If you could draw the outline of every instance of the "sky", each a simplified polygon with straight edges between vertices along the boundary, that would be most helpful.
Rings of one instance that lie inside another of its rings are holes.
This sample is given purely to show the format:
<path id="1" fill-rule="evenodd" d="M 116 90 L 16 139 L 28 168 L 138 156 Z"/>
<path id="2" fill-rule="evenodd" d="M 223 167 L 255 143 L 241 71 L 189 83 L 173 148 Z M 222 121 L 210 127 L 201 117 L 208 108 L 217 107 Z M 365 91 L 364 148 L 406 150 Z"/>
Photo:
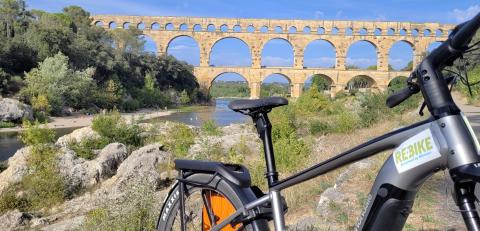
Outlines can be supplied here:
<path id="1" fill-rule="evenodd" d="M 391 1 L 371 0 L 278 0 L 203 0 L 87 0 L 26 0 L 29 8 L 34 9 L 39 9 L 51 12 L 59 12 L 65 7 L 71 5 L 77 5 L 94 14 L 138 15 L 157 16 L 185 16 L 208 17 L 243 18 L 302 19 L 335 20 L 365 20 L 456 23 L 466 21 L 480 11 L 480 0 L 463 0 L 459 1 L 433 0 L 395 0 Z M 240 40 L 234 38 L 222 40 L 214 46 L 210 59 L 210 64 L 217 66 L 249 66 L 251 62 L 250 52 L 247 46 Z M 291 66 L 293 62 L 292 49 L 288 43 L 279 39 L 268 42 L 262 52 L 262 65 L 269 66 Z M 311 67 L 332 67 L 335 62 L 334 50 L 328 42 L 322 41 L 316 41 L 308 45 L 305 54 L 304 66 Z M 179 37 L 171 43 L 167 51 L 170 54 L 193 65 L 199 65 L 199 49 L 195 41 L 188 37 Z M 347 56 L 347 65 L 355 65 L 364 68 L 376 64 L 376 49 L 367 42 L 357 42 L 350 47 Z M 391 48 L 389 62 L 395 69 L 402 69 L 412 58 L 412 51 L 410 46 L 401 42 L 396 44 Z M 225 74 L 217 80 L 242 80 L 240 76 L 232 74 Z M 156 50 L 154 42 L 147 38 L 146 49 L 152 51 Z M 279 76 L 273 76 L 266 79 L 266 82 L 276 81 L 287 82 Z M 439 44 L 432 44 L 430 51 Z"/>

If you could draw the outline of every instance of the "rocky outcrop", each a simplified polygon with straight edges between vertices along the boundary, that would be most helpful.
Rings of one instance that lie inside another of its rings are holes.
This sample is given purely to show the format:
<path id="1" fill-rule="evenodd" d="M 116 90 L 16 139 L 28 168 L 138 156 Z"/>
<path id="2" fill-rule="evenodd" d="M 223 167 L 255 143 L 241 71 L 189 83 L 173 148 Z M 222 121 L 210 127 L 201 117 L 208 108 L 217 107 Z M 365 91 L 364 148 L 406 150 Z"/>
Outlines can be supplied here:
<path id="1" fill-rule="evenodd" d="M 85 127 L 83 128 L 77 129 L 72 132 L 72 133 L 65 135 L 61 137 L 57 140 L 56 145 L 63 147 L 69 146 L 68 145 L 68 143 L 73 142 L 77 142 L 77 143 L 88 138 L 89 139 L 93 139 L 98 138 L 100 137 L 98 133 L 94 131 L 91 127 Z"/>
<path id="2" fill-rule="evenodd" d="M 33 215 L 26 213 L 21 212 L 18 210 L 14 210 L 6 213 L 1 216 L 0 217 L 0 230 L 15 230 L 15 228 L 23 226 L 27 224 L 33 217 Z"/>
<path id="3" fill-rule="evenodd" d="M 172 158 L 171 154 L 162 150 L 163 145 L 156 143 L 158 144 L 151 144 L 143 147 L 131 153 L 129 157 L 121 164 L 117 171 L 116 178 L 116 188 L 121 190 L 133 185 L 143 184 L 144 185 L 149 185 L 157 189 L 165 186 L 165 182 L 167 177 L 161 174 L 162 172 L 167 171 L 167 164 Z"/>
<path id="4" fill-rule="evenodd" d="M 62 148 L 62 153 L 59 157 L 59 165 L 60 173 L 66 181 L 69 192 L 75 192 L 77 189 L 94 185 L 104 180 L 109 178 L 115 174 L 119 165 L 128 157 L 127 149 L 125 145 L 118 143 L 111 143 L 101 150 L 95 159 L 91 160 L 87 160 L 77 157 L 75 153 L 67 148 Z"/>
<path id="5" fill-rule="evenodd" d="M 31 120 L 33 119 L 33 112 L 31 107 L 15 99 L 7 98 L 0 98 L 0 121 L 9 122 L 19 122 L 23 119 L 25 118 Z"/>
<path id="6" fill-rule="evenodd" d="M 27 161 L 28 157 L 29 150 L 28 146 L 18 150 L 13 156 L 8 159 L 8 167 L 4 171 L 0 173 L 0 193 L 2 193 L 5 188 L 9 185 L 15 183 L 20 182 L 24 175 L 28 173 Z"/>

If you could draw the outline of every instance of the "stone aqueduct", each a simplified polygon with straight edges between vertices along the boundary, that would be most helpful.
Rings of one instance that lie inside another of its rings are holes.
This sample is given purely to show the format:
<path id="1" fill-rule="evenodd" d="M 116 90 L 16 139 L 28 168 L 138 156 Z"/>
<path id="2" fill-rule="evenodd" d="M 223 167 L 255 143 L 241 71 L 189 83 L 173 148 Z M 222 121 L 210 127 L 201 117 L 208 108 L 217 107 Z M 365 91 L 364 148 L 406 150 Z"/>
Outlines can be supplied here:
<path id="1" fill-rule="evenodd" d="M 259 98 L 262 80 L 271 74 L 282 74 L 289 79 L 291 86 L 291 97 L 298 97 L 302 92 L 305 81 L 314 74 L 322 74 L 328 76 L 332 82 L 331 91 L 332 96 L 344 89 L 349 80 L 360 75 L 369 76 L 373 82 L 371 88 L 379 90 L 385 90 L 391 80 L 398 76 L 409 76 L 409 71 L 389 71 L 388 63 L 389 51 L 393 44 L 399 41 L 403 41 L 409 44 L 413 50 L 413 67 L 419 62 L 432 42 L 444 41 L 454 25 L 434 23 L 359 21 L 305 20 L 244 19 L 222 18 L 176 17 L 125 16 L 105 15 L 94 15 L 93 20 L 94 25 L 102 25 L 105 29 L 122 28 L 126 25 L 135 26 L 140 29 L 156 43 L 159 55 L 166 54 L 170 42 L 179 36 L 188 36 L 195 39 L 200 49 L 200 65 L 194 68 L 194 74 L 201 85 L 209 88 L 216 77 L 223 73 L 237 73 L 243 76 L 247 81 L 251 90 L 251 98 Z M 250 67 L 219 67 L 209 66 L 210 53 L 214 45 L 223 38 L 237 38 L 241 40 L 249 47 L 252 58 L 252 63 Z M 273 39 L 284 39 L 293 47 L 294 63 L 293 67 L 267 67 L 261 66 L 261 57 L 262 49 L 266 43 Z M 357 41 L 367 41 L 375 47 L 377 52 L 377 70 L 346 70 L 346 56 L 349 46 Z M 304 51 L 307 45 L 314 40 L 324 40 L 328 42 L 334 47 L 336 55 L 335 68 L 306 68 L 303 63 Z M 299 29 L 297 33 L 290 33 L 291 28 Z M 274 29 L 279 27 L 283 30 L 280 32 Z"/>

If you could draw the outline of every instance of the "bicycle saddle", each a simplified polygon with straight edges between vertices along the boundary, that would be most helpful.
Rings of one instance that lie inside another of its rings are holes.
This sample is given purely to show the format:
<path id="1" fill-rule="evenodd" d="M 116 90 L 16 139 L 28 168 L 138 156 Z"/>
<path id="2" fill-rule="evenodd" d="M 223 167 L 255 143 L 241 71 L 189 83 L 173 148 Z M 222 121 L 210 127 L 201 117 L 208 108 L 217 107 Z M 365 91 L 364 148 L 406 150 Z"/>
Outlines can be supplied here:
<path id="1" fill-rule="evenodd" d="M 249 100 L 243 99 L 241 100 L 237 100 L 230 102 L 228 106 L 231 110 L 242 113 L 247 112 L 247 113 L 257 111 L 269 111 L 273 108 L 280 106 L 286 105 L 288 104 L 288 100 L 282 97 L 267 97 L 269 98 L 255 99 Z"/>

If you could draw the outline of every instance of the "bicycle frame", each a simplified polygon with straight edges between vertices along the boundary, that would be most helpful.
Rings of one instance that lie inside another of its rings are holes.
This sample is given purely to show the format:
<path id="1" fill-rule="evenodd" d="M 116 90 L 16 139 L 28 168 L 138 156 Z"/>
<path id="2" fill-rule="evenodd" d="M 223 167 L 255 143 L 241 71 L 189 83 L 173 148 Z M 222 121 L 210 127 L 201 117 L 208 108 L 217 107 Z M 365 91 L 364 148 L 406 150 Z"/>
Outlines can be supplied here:
<path id="1" fill-rule="evenodd" d="M 478 149 L 478 143 L 466 118 L 462 114 L 443 117 L 436 120 L 430 119 L 402 128 L 398 129 L 369 141 L 280 181 L 274 180 L 269 183 L 269 193 L 239 209 L 233 214 L 219 224 L 213 227 L 212 230 L 220 230 L 236 218 L 257 207 L 268 203 L 272 203 L 273 217 L 276 230 L 285 230 L 283 209 L 280 197 L 280 191 L 336 169 L 343 166 L 374 155 L 390 149 L 397 148 L 393 154 L 388 158 L 379 172 L 367 199 L 364 209 L 356 226 L 356 230 L 401 230 L 410 212 L 417 191 L 424 181 L 434 173 L 445 168 L 452 169 L 456 167 L 479 162 Z M 274 159 L 266 158 L 267 166 L 272 165 L 274 170 Z M 265 155 L 269 155 L 266 150 Z"/>

